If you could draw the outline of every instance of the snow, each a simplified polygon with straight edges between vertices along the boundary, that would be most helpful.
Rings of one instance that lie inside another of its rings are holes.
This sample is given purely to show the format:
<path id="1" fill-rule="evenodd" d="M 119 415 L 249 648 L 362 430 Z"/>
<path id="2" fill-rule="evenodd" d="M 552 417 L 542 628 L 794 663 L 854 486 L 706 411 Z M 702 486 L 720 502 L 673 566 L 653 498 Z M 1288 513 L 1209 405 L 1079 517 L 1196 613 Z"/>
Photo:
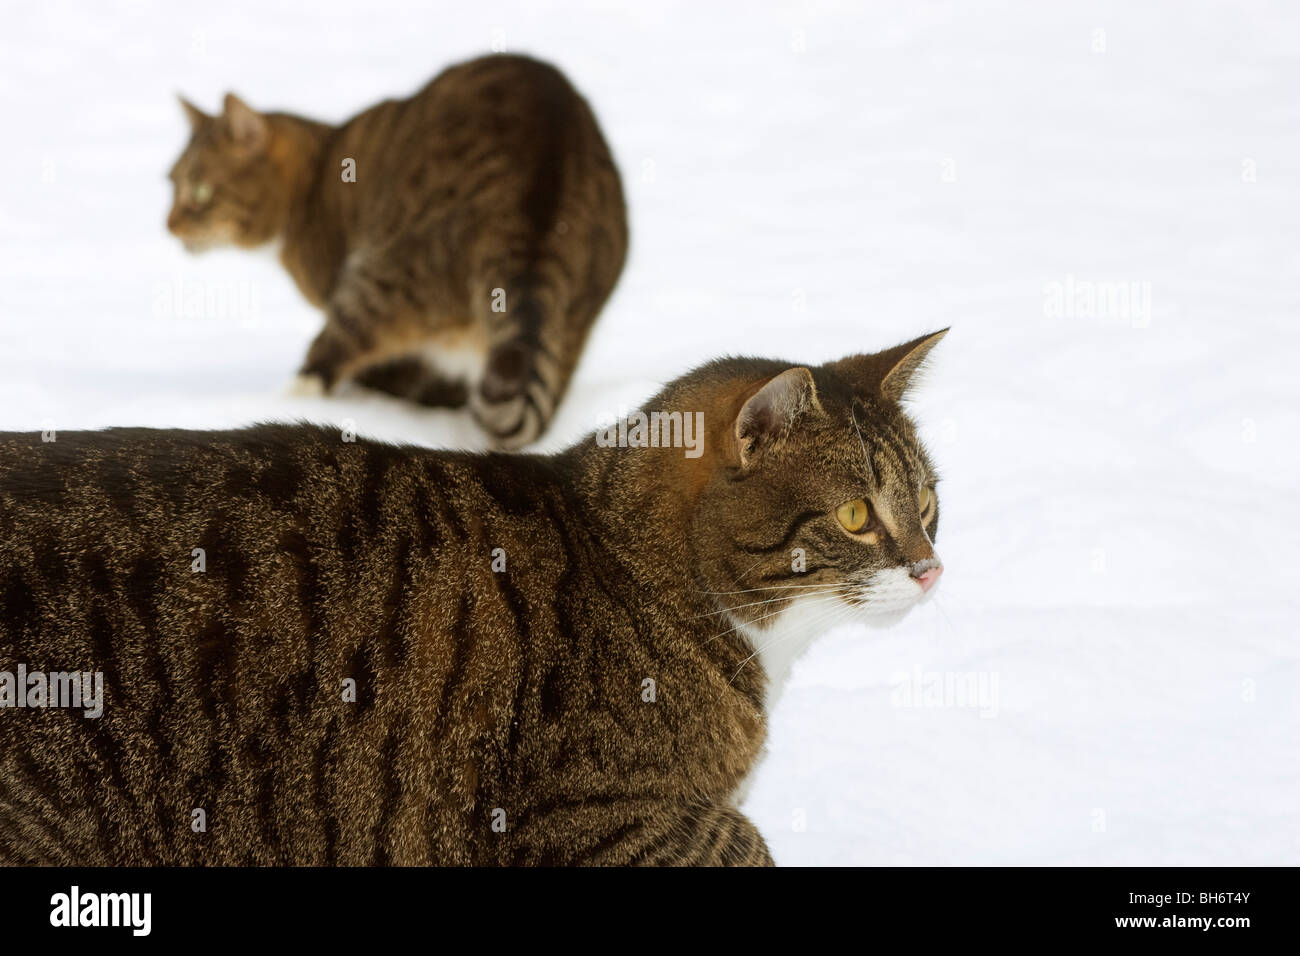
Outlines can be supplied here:
<path id="1" fill-rule="evenodd" d="M 228 4 L 131 2 L 26 4 L 9 11 L 0 44 L 0 428 L 27 430 L 133 424 L 216 427 L 289 416 L 355 424 L 364 434 L 444 446 L 481 444 L 467 420 L 359 394 L 327 401 L 281 397 L 320 321 L 270 258 L 232 252 L 188 257 L 162 227 L 170 195 L 164 177 L 186 134 L 175 91 L 210 109 L 230 87 L 254 104 L 340 120 L 377 99 L 411 91 L 444 65 L 497 46 L 537 54 L 559 64 L 593 103 L 624 171 L 632 215 L 633 253 L 545 448 L 560 447 L 694 364 L 724 352 L 818 362 L 952 325 L 913 408 L 943 473 L 939 550 L 947 568 L 936 599 L 890 630 L 836 629 L 804 656 L 772 718 L 769 752 L 746 806 L 782 864 L 1300 864 L 1300 671 L 1296 627 L 1300 303 L 1300 12 L 1288 3 L 852 4 L 595 3 L 581 8 L 527 4 Z M 982 681 L 985 706 L 924 706 L 927 686 L 944 679 Z M 203 315 L 184 312 L 195 291 L 213 302 Z"/>

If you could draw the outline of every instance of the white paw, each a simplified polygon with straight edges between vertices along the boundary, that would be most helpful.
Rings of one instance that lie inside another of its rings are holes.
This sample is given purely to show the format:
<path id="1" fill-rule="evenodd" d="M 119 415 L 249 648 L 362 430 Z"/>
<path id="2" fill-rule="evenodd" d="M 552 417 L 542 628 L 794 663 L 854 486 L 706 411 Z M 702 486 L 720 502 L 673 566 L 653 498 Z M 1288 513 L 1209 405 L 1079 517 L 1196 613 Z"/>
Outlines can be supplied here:
<path id="1" fill-rule="evenodd" d="M 323 380 L 319 376 L 312 374 L 299 374 L 284 391 L 285 397 L 300 398 L 316 398 L 323 397 L 326 393 Z"/>

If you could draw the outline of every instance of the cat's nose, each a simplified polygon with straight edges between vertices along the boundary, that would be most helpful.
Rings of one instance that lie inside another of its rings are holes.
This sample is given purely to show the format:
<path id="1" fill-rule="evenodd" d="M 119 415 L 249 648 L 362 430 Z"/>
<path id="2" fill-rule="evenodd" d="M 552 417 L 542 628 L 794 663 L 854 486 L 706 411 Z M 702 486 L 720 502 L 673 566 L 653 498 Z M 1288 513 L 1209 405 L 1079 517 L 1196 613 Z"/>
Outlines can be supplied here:
<path id="1" fill-rule="evenodd" d="M 921 570 L 914 570 L 912 576 L 922 588 L 923 592 L 928 592 L 937 582 L 943 571 L 943 566 L 935 563 Z"/>

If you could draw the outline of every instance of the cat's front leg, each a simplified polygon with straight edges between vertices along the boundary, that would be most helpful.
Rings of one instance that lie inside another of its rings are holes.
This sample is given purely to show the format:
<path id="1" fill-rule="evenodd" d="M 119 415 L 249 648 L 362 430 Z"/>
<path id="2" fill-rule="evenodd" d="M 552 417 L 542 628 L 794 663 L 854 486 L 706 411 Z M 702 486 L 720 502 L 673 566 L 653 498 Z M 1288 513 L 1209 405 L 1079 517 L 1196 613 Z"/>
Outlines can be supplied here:
<path id="1" fill-rule="evenodd" d="M 327 313 L 325 326 L 312 343 L 292 389 L 293 394 L 308 396 L 328 393 L 337 384 L 365 365 L 374 348 L 374 333 L 368 326 L 367 318 L 351 310 L 336 308 L 332 305 Z"/>
<path id="2" fill-rule="evenodd" d="M 327 393 L 338 383 L 351 378 L 364 368 L 398 353 L 414 338 L 418 315 L 410 295 L 405 294 L 391 276 L 384 276 L 365 266 L 352 266 L 345 271 L 327 305 L 325 325 L 311 345 L 294 387 L 297 394 Z"/>

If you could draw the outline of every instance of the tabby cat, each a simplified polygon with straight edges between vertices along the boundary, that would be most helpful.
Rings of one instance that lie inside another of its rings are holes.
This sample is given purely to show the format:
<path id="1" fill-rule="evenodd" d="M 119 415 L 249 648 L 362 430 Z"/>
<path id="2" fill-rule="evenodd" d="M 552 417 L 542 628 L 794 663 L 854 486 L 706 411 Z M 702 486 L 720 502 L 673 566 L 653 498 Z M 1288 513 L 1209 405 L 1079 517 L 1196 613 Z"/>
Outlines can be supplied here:
<path id="1" fill-rule="evenodd" d="M 763 838 L 736 806 L 765 739 L 766 714 L 794 656 L 832 619 L 893 620 L 922 600 L 938 578 L 936 475 L 899 400 L 939 333 L 896 348 L 811 368 L 758 359 L 719 359 L 668 385 L 646 408 L 704 417 L 698 455 L 672 445 L 672 424 L 651 443 L 634 427 L 617 443 L 594 436 L 554 456 L 436 451 L 355 439 L 315 425 L 267 425 L 220 433 L 116 428 L 100 432 L 0 435 L 0 863 L 65 864 L 771 864 Z M 101 712 L 17 706 L 24 674 L 101 673 Z"/>
<path id="2" fill-rule="evenodd" d="M 259 113 L 229 93 L 220 116 L 209 116 L 183 99 L 193 136 L 171 172 L 175 196 L 167 227 L 192 251 L 226 243 L 249 248 L 280 240 L 280 259 L 310 302 L 326 311 L 325 326 L 309 349 L 298 383 L 299 393 L 320 394 L 347 380 L 428 406 L 470 406 L 478 421 L 502 448 L 528 444 L 545 429 L 568 385 L 588 333 L 623 268 L 627 245 L 626 210 L 618 173 L 589 106 L 556 68 L 524 56 L 493 55 L 451 67 L 409 99 L 384 101 L 336 127 L 285 113 Z"/>

